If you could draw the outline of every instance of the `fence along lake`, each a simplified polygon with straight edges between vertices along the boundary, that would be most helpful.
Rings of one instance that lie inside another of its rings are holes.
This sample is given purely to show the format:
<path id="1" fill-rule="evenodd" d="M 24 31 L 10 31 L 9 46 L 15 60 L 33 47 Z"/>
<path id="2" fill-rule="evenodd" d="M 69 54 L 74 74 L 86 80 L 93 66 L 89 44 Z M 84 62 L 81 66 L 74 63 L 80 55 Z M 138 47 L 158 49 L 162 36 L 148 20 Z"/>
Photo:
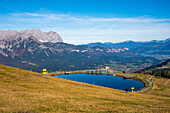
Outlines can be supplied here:
<path id="1" fill-rule="evenodd" d="M 83 74 L 71 74 L 67 75 L 63 74 L 64 75 L 55 75 L 55 77 L 57 77 L 71 80 L 85 83 L 101 86 L 115 89 L 122 90 L 126 90 L 127 87 L 130 92 L 131 87 L 134 87 L 134 91 L 140 90 L 140 89 L 144 88 L 144 83 L 143 83 L 139 81 L 133 80 L 129 80 L 128 78 L 128 80 L 121 78 L 123 77 L 118 77 L 105 74 L 101 75 Z"/>

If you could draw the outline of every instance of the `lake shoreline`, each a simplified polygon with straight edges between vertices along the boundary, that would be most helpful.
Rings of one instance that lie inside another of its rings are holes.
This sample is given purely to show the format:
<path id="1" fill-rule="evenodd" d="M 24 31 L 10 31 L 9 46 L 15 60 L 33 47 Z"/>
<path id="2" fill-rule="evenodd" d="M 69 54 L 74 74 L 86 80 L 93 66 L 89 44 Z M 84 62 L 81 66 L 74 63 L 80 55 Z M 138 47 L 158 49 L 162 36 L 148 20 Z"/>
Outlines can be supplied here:
<path id="1" fill-rule="evenodd" d="M 143 83 L 144 85 L 145 86 L 141 89 L 133 92 L 143 92 L 146 88 L 148 91 L 148 87 L 150 90 L 151 86 L 149 86 L 150 82 L 149 84 L 148 79 L 147 80 L 142 77 L 139 77 L 135 75 L 134 77 L 134 74 L 132 78 L 129 78 L 136 81 L 139 81 Z M 124 75 L 125 77 L 125 74 L 123 73 L 109 73 L 103 72 L 105 73 L 100 73 L 101 75 L 105 74 L 109 75 L 123 78 Z M 70 71 L 69 74 L 92 74 L 92 73 L 88 73 L 84 71 Z M 62 75 L 66 73 L 64 72 L 59 72 L 55 73 L 51 73 L 47 75 L 53 76 L 58 75 Z M 95 75 L 97 75 L 99 74 L 93 73 Z M 75 80 L 70 80 L 73 81 Z M 75 81 L 78 82 L 80 81 Z M 108 88 L 110 87 L 105 87 Z M 112 89 L 114 88 L 109 88 Z M 118 90 L 120 89 L 115 89 Z M 123 91 L 125 90 L 120 90 Z M 87 82 L 86 84 L 88 84 Z"/>

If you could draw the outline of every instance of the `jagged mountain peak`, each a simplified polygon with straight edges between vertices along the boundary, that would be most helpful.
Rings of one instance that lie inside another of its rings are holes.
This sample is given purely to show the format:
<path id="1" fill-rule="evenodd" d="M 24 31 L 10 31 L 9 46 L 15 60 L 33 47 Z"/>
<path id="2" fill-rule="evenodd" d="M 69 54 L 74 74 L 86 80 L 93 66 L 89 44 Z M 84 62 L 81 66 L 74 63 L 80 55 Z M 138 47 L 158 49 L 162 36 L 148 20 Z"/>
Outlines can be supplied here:
<path id="1" fill-rule="evenodd" d="M 22 30 L 0 30 L 0 40 L 14 40 L 19 38 L 24 39 L 30 38 L 31 37 L 38 40 L 38 41 L 43 42 L 50 42 L 54 43 L 59 42 L 63 42 L 62 38 L 61 37 L 58 33 L 53 31 L 45 32 L 42 31 L 38 28 L 34 29 L 30 29 Z"/>

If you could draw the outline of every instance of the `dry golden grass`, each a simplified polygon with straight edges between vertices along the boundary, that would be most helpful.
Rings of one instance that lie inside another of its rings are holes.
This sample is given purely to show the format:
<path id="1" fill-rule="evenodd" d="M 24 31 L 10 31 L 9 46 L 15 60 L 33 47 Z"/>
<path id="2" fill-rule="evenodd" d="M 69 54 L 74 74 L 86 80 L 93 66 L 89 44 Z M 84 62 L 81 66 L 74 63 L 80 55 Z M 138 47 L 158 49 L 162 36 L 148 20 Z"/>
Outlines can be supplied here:
<path id="1" fill-rule="evenodd" d="M 0 65 L 0 112 L 60 112 L 159 112 L 157 113 L 164 112 L 170 112 L 170 104 L 169 100 L 170 98 L 170 94 L 169 92 L 170 86 L 168 82 L 166 89 L 162 86 L 167 79 L 163 78 L 153 78 L 154 82 L 154 87 L 150 90 L 145 93 L 125 93 L 127 92 L 102 87 L 90 85 L 85 84 L 50 76 L 41 75 L 37 73 L 19 69 Z"/>

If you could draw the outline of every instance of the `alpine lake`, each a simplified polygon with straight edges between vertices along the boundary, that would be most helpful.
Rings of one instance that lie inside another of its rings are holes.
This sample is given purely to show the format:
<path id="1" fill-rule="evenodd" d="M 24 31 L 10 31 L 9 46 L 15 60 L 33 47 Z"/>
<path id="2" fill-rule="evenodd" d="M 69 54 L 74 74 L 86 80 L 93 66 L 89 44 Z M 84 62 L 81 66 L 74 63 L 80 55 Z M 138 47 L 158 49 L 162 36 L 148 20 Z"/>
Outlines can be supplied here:
<path id="1" fill-rule="evenodd" d="M 111 88 L 121 90 L 127 91 L 127 88 L 129 92 L 133 86 L 134 87 L 134 91 L 140 90 L 140 89 L 144 88 L 145 85 L 142 82 L 131 79 L 123 79 L 122 77 L 118 77 L 110 75 L 104 74 L 100 75 L 90 74 L 86 74 L 82 73 L 84 74 L 71 74 L 65 75 L 67 74 L 59 75 L 55 75 L 55 77 L 63 78 L 66 79 L 79 82 L 86 83 L 94 85 L 98 85 L 99 86 Z"/>

